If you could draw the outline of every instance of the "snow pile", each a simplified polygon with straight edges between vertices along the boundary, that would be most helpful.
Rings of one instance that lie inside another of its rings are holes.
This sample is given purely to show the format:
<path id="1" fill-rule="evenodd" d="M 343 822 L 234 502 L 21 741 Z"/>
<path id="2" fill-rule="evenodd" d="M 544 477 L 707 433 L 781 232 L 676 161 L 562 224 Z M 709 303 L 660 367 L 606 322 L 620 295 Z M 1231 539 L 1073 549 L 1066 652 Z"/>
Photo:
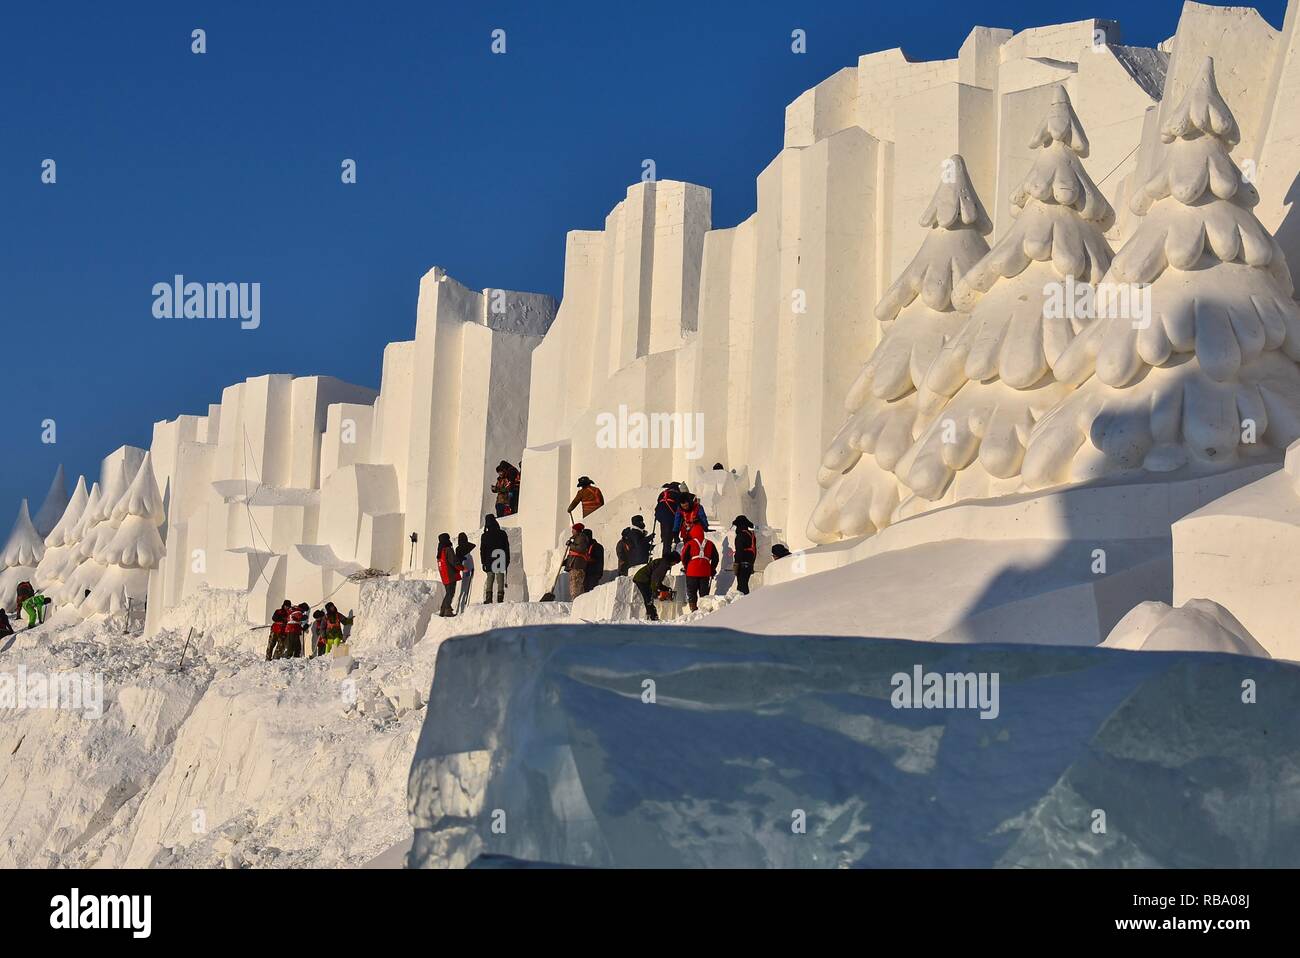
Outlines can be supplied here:
<path id="1" fill-rule="evenodd" d="M 410 781 L 410 810 L 415 832 L 411 865 L 465 867 L 483 854 L 572 865 L 693 867 L 1294 866 L 1300 863 L 1300 807 L 1291 798 L 1300 763 L 1294 744 L 1300 732 L 1300 670 L 1278 662 L 1221 655 L 1132 655 L 1104 649 L 987 646 L 978 648 L 864 639 L 761 637 L 714 629 L 564 626 L 454 639 L 443 646 Z M 939 707 L 896 708 L 897 691 L 917 673 L 970 677 L 981 695 Z M 1243 701 L 1246 678 L 1259 689 L 1256 699 Z M 1095 831 L 1096 809 L 1106 814 L 1106 831 Z"/>
<path id="2" fill-rule="evenodd" d="M 1143 602 L 1131 610 L 1115 627 L 1102 645 L 1111 648 L 1152 651 L 1192 651 L 1219 652 L 1268 658 L 1269 654 L 1233 615 L 1217 603 L 1206 599 L 1191 599 L 1178 608 L 1156 601 Z"/>

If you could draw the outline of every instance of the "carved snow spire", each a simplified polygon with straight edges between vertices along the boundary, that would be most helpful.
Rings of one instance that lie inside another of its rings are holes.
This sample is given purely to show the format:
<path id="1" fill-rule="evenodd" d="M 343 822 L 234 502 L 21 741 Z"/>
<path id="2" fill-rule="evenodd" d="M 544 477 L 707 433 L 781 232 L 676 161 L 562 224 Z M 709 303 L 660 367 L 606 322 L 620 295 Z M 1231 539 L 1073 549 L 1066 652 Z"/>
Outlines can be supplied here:
<path id="1" fill-rule="evenodd" d="M 1203 60 L 1197 76 L 1161 130 L 1161 138 L 1166 144 L 1178 139 L 1193 139 L 1202 135 L 1211 135 L 1234 147 L 1240 140 L 1239 129 L 1234 116 L 1219 92 L 1214 73 L 1213 58 L 1207 55 Z"/>
<path id="2" fill-rule="evenodd" d="M 874 310 L 875 317 L 883 323 L 893 321 L 902 309 L 910 304 L 919 296 L 930 309 L 941 312 L 950 310 L 952 293 L 957 282 L 989 249 L 982 235 L 992 227 L 972 185 L 963 158 L 955 154 L 944 161 L 934 196 L 920 218 L 920 224 L 930 230 L 921 247 L 897 279 L 884 294 Z"/>
<path id="3" fill-rule="evenodd" d="M 1019 215 L 1031 198 L 1045 204 L 1072 208 L 1082 219 L 1108 227 L 1113 218 L 1113 209 L 1083 168 L 1080 158 L 1088 154 L 1088 143 L 1070 103 L 1064 87 L 1056 86 L 1052 102 L 1038 132 L 1030 142 L 1030 147 L 1038 151 L 1033 165 L 1011 197 L 1013 215 Z M 1043 259 L 1035 251 L 1046 242 L 1051 250 L 1051 235 L 1038 239 L 1023 251 L 1033 259 Z M 1067 264 L 1057 264 L 1065 273 L 1075 268 Z"/>
<path id="4" fill-rule="evenodd" d="M 1053 92 L 1053 98 L 1048 111 L 1028 144 L 1030 148 L 1042 148 L 1050 146 L 1053 142 L 1060 143 L 1067 147 L 1080 156 L 1085 157 L 1089 154 L 1089 142 L 1080 124 L 1064 87 L 1058 85 Z"/>
<path id="5" fill-rule="evenodd" d="M 0 554 L 0 568 L 33 567 L 39 563 L 44 554 L 44 544 L 30 517 L 27 499 L 22 499 L 16 520 L 4 547 Z"/>
<path id="6" fill-rule="evenodd" d="M 89 498 L 84 476 L 80 476 L 72 496 L 58 521 L 46 537 L 45 543 L 48 548 L 67 546 L 73 542 L 73 533 L 87 506 Z"/>
<path id="7" fill-rule="evenodd" d="M 43 537 L 49 534 L 65 511 L 68 504 L 68 497 L 64 469 L 60 463 L 42 505 L 33 519 L 33 523 L 38 533 Z"/>

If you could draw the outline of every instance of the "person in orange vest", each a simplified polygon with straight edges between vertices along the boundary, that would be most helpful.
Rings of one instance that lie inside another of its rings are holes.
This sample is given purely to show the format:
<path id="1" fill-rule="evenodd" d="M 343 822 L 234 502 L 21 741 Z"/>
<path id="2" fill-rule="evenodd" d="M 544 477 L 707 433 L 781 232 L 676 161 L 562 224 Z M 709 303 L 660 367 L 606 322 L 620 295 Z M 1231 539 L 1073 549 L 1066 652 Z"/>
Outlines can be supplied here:
<path id="1" fill-rule="evenodd" d="M 568 573 L 570 589 L 570 599 L 574 599 L 583 593 L 585 589 L 586 568 L 591 557 L 592 539 L 582 523 L 575 523 L 572 528 L 573 534 L 566 543 L 566 552 L 563 567 Z"/>
<path id="2" fill-rule="evenodd" d="M 603 494 L 588 476 L 582 476 L 577 481 L 578 492 L 570 503 L 567 510 L 570 516 L 580 503 L 582 507 L 582 518 L 584 519 L 605 504 Z"/>
<path id="3" fill-rule="evenodd" d="M 692 529 L 697 525 L 701 526 L 704 533 L 709 531 L 708 518 L 703 507 L 698 500 L 692 493 L 684 492 L 681 497 L 674 525 L 674 535 L 685 541 L 690 539 Z"/>
<path id="4" fill-rule="evenodd" d="M 735 570 L 738 590 L 743 595 L 749 595 L 749 582 L 753 572 L 756 559 L 756 537 L 753 531 L 753 524 L 745 515 L 738 515 L 731 525 L 737 529 L 734 541 L 734 556 L 733 565 Z"/>
<path id="5" fill-rule="evenodd" d="M 436 557 L 440 578 L 445 588 L 445 592 L 439 613 L 440 617 L 450 617 L 455 615 L 452 604 L 457 582 L 461 577 L 456 551 L 449 534 L 444 532 L 439 535 Z"/>
<path id="6" fill-rule="evenodd" d="M 691 611 L 698 611 L 697 597 L 709 594 L 710 580 L 716 572 L 719 559 L 717 548 L 713 543 L 705 538 L 705 531 L 702 524 L 696 523 L 690 529 L 682 554 L 682 560 L 685 566 L 687 597 Z"/>

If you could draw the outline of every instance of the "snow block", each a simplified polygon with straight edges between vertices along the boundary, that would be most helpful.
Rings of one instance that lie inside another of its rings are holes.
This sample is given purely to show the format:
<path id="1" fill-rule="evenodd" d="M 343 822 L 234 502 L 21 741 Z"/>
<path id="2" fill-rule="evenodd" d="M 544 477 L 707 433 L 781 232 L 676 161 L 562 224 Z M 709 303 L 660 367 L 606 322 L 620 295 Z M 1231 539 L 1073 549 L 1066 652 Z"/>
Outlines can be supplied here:
<path id="1" fill-rule="evenodd" d="M 418 867 L 464 867 L 485 854 L 573 865 L 612 867 L 1282 867 L 1300 865 L 1300 814 L 1286 777 L 1300 730 L 1300 670 L 1272 661 L 1226 655 L 1000 646 L 974 648 L 867 639 L 760 637 L 716 629 L 569 626 L 496 631 L 443 643 L 409 782 L 409 809 L 415 836 L 408 864 Z M 893 692 L 916 671 L 997 679 L 996 708 L 896 708 Z M 1247 709 L 1239 700 L 1243 674 L 1269 690 Z M 1093 808 L 1107 809 L 1107 831 L 1096 835 L 1090 826 Z M 493 830 L 495 809 L 509 810 L 509 828 Z M 1253 815 L 1262 801 L 1274 811 Z"/>

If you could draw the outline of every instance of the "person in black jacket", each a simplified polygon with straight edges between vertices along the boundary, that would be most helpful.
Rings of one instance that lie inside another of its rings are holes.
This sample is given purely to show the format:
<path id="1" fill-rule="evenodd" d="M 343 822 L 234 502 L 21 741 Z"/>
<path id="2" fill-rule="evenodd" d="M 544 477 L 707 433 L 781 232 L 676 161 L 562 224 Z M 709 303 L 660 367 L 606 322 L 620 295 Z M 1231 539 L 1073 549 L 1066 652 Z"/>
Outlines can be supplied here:
<path id="1" fill-rule="evenodd" d="M 496 586 L 496 601 L 500 603 L 504 602 L 506 583 L 506 575 L 510 559 L 510 552 L 508 536 L 505 530 L 501 529 L 496 516 L 488 514 L 484 520 L 484 529 L 480 541 L 480 564 L 485 574 L 486 581 L 484 603 L 491 605 L 494 581 Z"/>
<path id="2" fill-rule="evenodd" d="M 675 538 L 674 529 L 681 497 L 680 492 L 680 482 L 670 482 L 664 484 L 655 508 L 654 519 L 658 526 L 661 544 L 663 548 L 662 557 L 666 557 L 672 550 Z"/>
<path id="3" fill-rule="evenodd" d="M 595 540 L 594 534 L 591 539 L 591 545 L 585 571 L 583 592 L 588 592 L 600 585 L 603 577 L 605 555 L 603 545 Z"/>
<path id="4" fill-rule="evenodd" d="M 656 559 L 640 568 L 632 579 L 641 594 L 645 604 L 647 618 L 651 621 L 658 621 L 658 616 L 654 603 L 654 598 L 664 587 L 664 580 L 675 565 L 679 563 L 681 558 L 678 552 L 670 550 L 667 556 Z"/>
<path id="5" fill-rule="evenodd" d="M 632 525 L 624 529 L 616 549 L 618 560 L 618 574 L 625 577 L 632 566 L 642 565 L 649 561 L 654 536 L 646 533 L 644 517 L 637 515 L 631 519 Z"/>
<path id="6" fill-rule="evenodd" d="M 753 531 L 753 524 L 745 515 L 739 515 L 733 521 L 732 526 L 736 528 L 734 543 L 734 558 L 733 563 L 738 590 L 743 595 L 749 595 L 749 580 L 753 573 L 756 559 L 756 537 Z"/>

